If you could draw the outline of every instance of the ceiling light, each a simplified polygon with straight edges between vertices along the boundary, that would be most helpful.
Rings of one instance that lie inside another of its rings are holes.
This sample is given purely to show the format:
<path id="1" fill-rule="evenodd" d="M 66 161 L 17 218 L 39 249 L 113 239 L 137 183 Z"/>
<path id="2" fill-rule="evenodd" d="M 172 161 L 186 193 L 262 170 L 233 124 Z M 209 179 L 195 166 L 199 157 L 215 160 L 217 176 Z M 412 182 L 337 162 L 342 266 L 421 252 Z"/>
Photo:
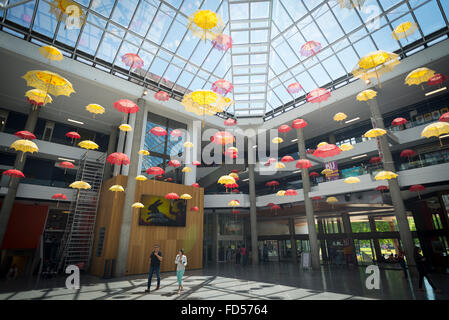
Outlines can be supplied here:
<path id="1" fill-rule="evenodd" d="M 449 137 L 449 134 L 447 134 L 445 135 L 439 136 L 440 139 Z"/>
<path id="2" fill-rule="evenodd" d="M 350 159 L 355 159 L 362 158 L 367 156 L 367 154 L 362 154 L 364 155 L 355 156 Z"/>
<path id="3" fill-rule="evenodd" d="M 255 145 L 251 148 L 257 148 L 257 145 Z"/>
<path id="4" fill-rule="evenodd" d="M 75 160 L 71 159 L 63 158 L 59 157 L 56 159 L 63 161 L 75 162 Z"/>
<path id="5" fill-rule="evenodd" d="M 245 179 L 241 181 L 243 182 L 249 181 L 249 178 Z"/>
<path id="6" fill-rule="evenodd" d="M 356 121 L 360 119 L 360 117 L 358 117 L 345 121 L 346 124 L 349 123 Z"/>
<path id="7" fill-rule="evenodd" d="M 365 82 L 368 86 L 371 82 L 368 78 L 366 81 L 365 79 Z"/>
<path id="8" fill-rule="evenodd" d="M 79 124 L 83 125 L 84 123 L 85 122 L 78 121 L 71 119 L 67 119 L 67 121 Z"/>
<path id="9" fill-rule="evenodd" d="M 302 171 L 300 170 L 296 170 L 298 171 L 294 171 L 293 173 L 300 173 Z"/>
<path id="10" fill-rule="evenodd" d="M 298 138 L 291 140 L 291 142 L 297 142 L 298 140 Z"/>
<path id="11" fill-rule="evenodd" d="M 149 93 L 148 92 L 147 90 L 144 90 L 142 95 L 145 96 Z"/>
<path id="12" fill-rule="evenodd" d="M 425 92 L 425 96 L 429 96 L 442 91 L 447 90 L 447 87 L 444 87 L 439 89 L 426 93 Z"/>

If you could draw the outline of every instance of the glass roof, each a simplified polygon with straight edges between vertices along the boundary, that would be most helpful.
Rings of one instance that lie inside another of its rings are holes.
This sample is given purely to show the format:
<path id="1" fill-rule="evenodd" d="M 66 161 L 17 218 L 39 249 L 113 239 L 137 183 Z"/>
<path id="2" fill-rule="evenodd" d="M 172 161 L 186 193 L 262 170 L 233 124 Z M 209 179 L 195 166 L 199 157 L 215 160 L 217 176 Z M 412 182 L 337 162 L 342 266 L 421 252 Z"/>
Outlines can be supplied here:
<path id="1" fill-rule="evenodd" d="M 379 49 L 399 53 L 403 58 L 446 38 L 448 33 L 449 0 L 352 0 L 364 4 L 353 8 L 342 8 L 339 2 L 352 2 L 350 0 L 112 0 L 77 0 L 86 16 L 86 23 L 79 28 L 67 27 L 65 20 L 52 13 L 51 7 L 58 4 L 58 0 L 34 0 L 0 12 L 1 27 L 3 31 L 11 33 L 37 44 L 52 44 L 63 50 L 65 55 L 157 91 L 164 90 L 180 101 L 185 93 L 200 89 L 210 89 L 216 80 L 227 79 L 234 84 L 234 92 L 228 95 L 236 102 L 225 111 L 237 117 L 262 116 L 267 120 L 304 103 L 306 93 L 318 87 L 323 87 L 333 90 L 355 80 L 350 73 L 361 56 Z M 233 38 L 233 46 L 225 52 L 215 49 L 209 40 L 205 41 L 193 35 L 187 28 L 188 16 L 199 10 L 210 10 L 219 14 L 224 22 L 223 32 Z M 393 28 L 406 21 L 415 22 L 419 28 L 405 39 L 395 40 L 392 36 Z M 137 53 L 144 61 L 144 68 L 132 72 L 120 59 L 126 53 Z M 301 46 L 308 41 L 318 41 L 322 48 L 318 53 L 309 57 L 301 55 Z M 297 82 L 301 84 L 304 90 L 293 94 L 287 91 L 288 85 Z M 23 0 L 10 0 L 10 5 Z"/>

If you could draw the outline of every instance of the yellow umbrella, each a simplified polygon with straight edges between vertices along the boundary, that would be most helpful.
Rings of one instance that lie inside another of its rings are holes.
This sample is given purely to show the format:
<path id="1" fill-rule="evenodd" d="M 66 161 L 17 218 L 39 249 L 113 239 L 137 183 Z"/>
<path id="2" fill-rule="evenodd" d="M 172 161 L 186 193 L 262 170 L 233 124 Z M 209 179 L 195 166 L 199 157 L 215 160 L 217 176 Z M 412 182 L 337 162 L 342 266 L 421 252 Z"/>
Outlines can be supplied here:
<path id="1" fill-rule="evenodd" d="M 334 203 L 337 203 L 338 201 L 339 200 L 335 197 L 328 197 L 326 200 L 327 203 L 331 204 L 332 209 L 334 207 Z"/>
<path id="2" fill-rule="evenodd" d="M 235 207 L 240 205 L 240 202 L 237 200 L 232 200 L 228 203 L 228 207 L 229 206 Z"/>
<path id="3" fill-rule="evenodd" d="M 198 90 L 185 95 L 181 103 L 185 108 L 186 112 L 191 112 L 203 117 L 203 126 L 204 128 L 205 115 L 215 115 L 215 114 L 223 111 L 227 103 L 224 97 L 212 91 L 208 90 Z"/>
<path id="4" fill-rule="evenodd" d="M 224 175 L 226 176 L 221 176 L 218 181 L 217 183 L 225 185 L 227 184 L 231 184 L 236 183 L 235 179 L 232 177 L 228 175 Z"/>
<path id="5" fill-rule="evenodd" d="M 95 118 L 96 114 L 103 114 L 105 111 L 105 107 L 104 109 L 101 105 L 95 104 L 90 104 L 86 106 L 85 109 L 91 113 L 95 114 L 94 115 L 93 117 Z"/>
<path id="6" fill-rule="evenodd" d="M 400 63 L 399 59 L 399 55 L 394 53 L 388 52 L 381 50 L 379 50 L 368 54 L 361 58 L 356 66 L 352 71 L 354 77 L 360 78 L 365 81 L 371 78 L 377 78 L 380 89 L 381 87 L 380 76 L 384 73 L 392 71 L 396 65 Z"/>
<path id="7" fill-rule="evenodd" d="M 319 148 L 320 147 L 329 144 L 326 142 L 322 142 L 318 144 L 317 147 Z"/>
<path id="8" fill-rule="evenodd" d="M 148 178 L 143 175 L 139 175 L 134 178 L 138 181 L 146 181 L 147 179 Z"/>
<path id="9" fill-rule="evenodd" d="M 60 61 L 63 59 L 63 56 L 60 50 L 53 46 L 47 45 L 39 48 L 39 53 L 49 60 Z"/>
<path id="10" fill-rule="evenodd" d="M 335 114 L 333 118 L 333 120 L 338 122 L 341 121 L 345 120 L 347 117 L 348 116 L 344 113 L 340 112 L 336 114 Z"/>
<path id="11" fill-rule="evenodd" d="M 283 139 L 279 137 L 276 137 L 272 139 L 272 143 L 277 144 L 279 144 L 283 142 Z"/>
<path id="12" fill-rule="evenodd" d="M 351 144 L 347 143 L 340 145 L 340 149 L 343 151 L 348 151 L 354 149 L 354 148 Z"/>
<path id="13" fill-rule="evenodd" d="M 189 194 L 182 194 L 180 197 L 180 199 L 188 200 L 192 199 L 192 196 Z"/>
<path id="14" fill-rule="evenodd" d="M 10 146 L 10 148 L 14 149 L 17 151 L 22 151 L 21 161 L 22 159 L 23 161 L 23 155 L 28 152 L 31 153 L 38 152 L 38 150 L 39 150 L 37 146 L 33 141 L 24 139 L 20 139 L 13 142 Z"/>
<path id="15" fill-rule="evenodd" d="M 369 138 L 373 138 L 384 135 L 388 132 L 386 130 L 379 128 L 375 128 L 368 131 L 364 134 L 365 137 Z"/>
<path id="16" fill-rule="evenodd" d="M 74 1 L 70 0 L 52 0 L 50 3 L 50 12 L 55 16 L 57 20 L 65 23 L 64 29 L 80 29 L 82 25 L 84 25 L 87 19 L 87 13 L 79 4 Z"/>
<path id="17" fill-rule="evenodd" d="M 136 202 L 132 204 L 132 208 L 137 208 L 141 209 L 139 208 L 143 208 L 145 207 L 144 204 L 143 204 L 139 202 Z"/>
<path id="18" fill-rule="evenodd" d="M 78 144 L 79 147 L 89 150 L 94 150 L 99 148 L 98 144 L 95 143 L 95 142 L 88 140 L 84 140 L 79 143 Z"/>
<path id="19" fill-rule="evenodd" d="M 70 188 L 78 189 L 77 194 L 77 199 L 78 199 L 80 192 L 81 189 L 91 189 L 91 185 L 89 183 L 82 181 L 76 181 L 69 185 Z"/>
<path id="20" fill-rule="evenodd" d="M 442 142 L 441 141 L 440 136 L 445 134 L 449 134 L 449 123 L 445 122 L 435 122 L 425 127 L 421 133 L 421 136 L 428 138 L 434 137 L 438 137 L 440 141 L 440 145 L 442 146 Z"/>
<path id="21" fill-rule="evenodd" d="M 417 24 L 409 21 L 402 23 L 396 27 L 392 33 L 393 38 L 397 40 L 404 38 L 408 41 L 407 37 L 411 35 L 415 32 L 417 28 Z"/>
<path id="22" fill-rule="evenodd" d="M 124 186 L 118 185 L 114 185 L 110 187 L 109 190 L 109 191 L 118 192 L 123 192 L 125 191 L 123 187 Z"/>
<path id="23" fill-rule="evenodd" d="M 377 96 L 377 92 L 373 90 L 369 89 L 368 89 L 359 93 L 356 98 L 359 101 L 367 101 L 371 99 L 372 99 Z"/>
<path id="24" fill-rule="evenodd" d="M 194 144 L 192 142 L 186 141 L 188 142 L 185 142 L 183 146 L 186 148 L 193 148 Z"/>
<path id="25" fill-rule="evenodd" d="M 120 130 L 126 132 L 132 131 L 132 127 L 130 125 L 126 124 L 121 124 L 119 127 Z"/>
<path id="26" fill-rule="evenodd" d="M 184 167 L 182 170 L 183 174 L 184 173 L 192 172 L 192 169 L 189 167 Z"/>
<path id="27" fill-rule="evenodd" d="M 375 175 L 375 180 L 387 180 L 394 179 L 398 177 L 398 174 L 395 173 L 391 171 L 381 171 Z"/>
<path id="28" fill-rule="evenodd" d="M 150 155 L 150 152 L 146 150 L 142 149 L 138 151 L 138 154 L 146 156 Z"/>
<path id="29" fill-rule="evenodd" d="M 276 195 L 277 196 L 285 196 L 285 192 L 287 191 L 284 190 L 279 190 Z"/>
<path id="30" fill-rule="evenodd" d="M 333 170 L 327 168 L 323 170 L 322 169 L 321 174 L 325 175 L 329 175 L 329 174 L 333 173 Z"/>
<path id="31" fill-rule="evenodd" d="M 286 166 L 281 162 L 277 162 L 275 166 L 275 168 L 280 169 L 284 169 Z"/>
<path id="32" fill-rule="evenodd" d="M 187 28 L 191 31 L 193 35 L 198 37 L 206 41 L 206 39 L 210 40 L 214 40 L 219 34 L 221 34 L 225 26 L 220 16 L 217 14 L 209 10 L 197 10 L 196 12 L 189 16 Z"/>
<path id="33" fill-rule="evenodd" d="M 66 79 L 58 74 L 48 71 L 37 70 L 33 70 L 27 72 L 23 77 L 26 81 L 28 86 L 44 91 L 46 94 L 50 94 L 56 96 L 63 95 L 68 96 L 75 92 L 73 88 L 71 83 Z"/>
<path id="34" fill-rule="evenodd" d="M 26 92 L 25 95 L 28 99 L 29 102 L 33 104 L 33 109 L 37 106 L 44 106 L 49 103 L 52 103 L 52 99 L 50 95 L 43 91 L 38 89 L 31 89 Z"/>
<path id="35" fill-rule="evenodd" d="M 345 179 L 344 182 L 345 183 L 349 184 L 360 183 L 360 179 L 356 177 L 349 177 Z"/>
<path id="36" fill-rule="evenodd" d="M 235 179 L 239 179 L 239 177 L 237 173 L 233 172 L 232 172 L 228 175 L 234 178 Z"/>
<path id="37" fill-rule="evenodd" d="M 421 67 L 423 68 L 418 68 L 410 72 L 407 76 L 404 83 L 410 86 L 413 85 L 418 85 L 424 82 L 427 82 L 435 73 L 436 72 L 432 70 L 425 67 Z"/>

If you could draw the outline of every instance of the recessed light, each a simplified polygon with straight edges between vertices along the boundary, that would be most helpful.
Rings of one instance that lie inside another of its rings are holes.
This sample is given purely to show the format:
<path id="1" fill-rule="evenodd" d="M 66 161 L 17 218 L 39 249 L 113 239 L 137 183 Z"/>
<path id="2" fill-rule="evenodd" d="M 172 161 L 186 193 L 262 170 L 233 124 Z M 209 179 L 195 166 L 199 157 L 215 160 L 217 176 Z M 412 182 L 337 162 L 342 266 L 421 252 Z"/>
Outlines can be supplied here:
<path id="1" fill-rule="evenodd" d="M 75 162 L 75 160 L 71 159 L 64 158 L 58 157 L 58 160 L 64 161 Z"/>
<path id="2" fill-rule="evenodd" d="M 345 121 L 346 124 L 349 123 L 356 121 L 360 119 L 360 117 L 358 117 Z"/>
<path id="3" fill-rule="evenodd" d="M 298 140 L 298 138 L 291 140 L 291 142 L 297 142 Z"/>
<path id="4" fill-rule="evenodd" d="M 255 145 L 251 148 L 257 148 L 257 145 Z"/>
<path id="5" fill-rule="evenodd" d="M 249 181 L 249 178 L 245 179 L 241 181 L 243 182 Z"/>
<path id="6" fill-rule="evenodd" d="M 443 135 L 439 137 L 440 139 L 449 137 L 449 134 L 445 134 L 447 135 Z"/>
<path id="7" fill-rule="evenodd" d="M 350 159 L 355 159 L 362 158 L 367 156 L 367 154 L 362 154 L 364 155 L 355 156 Z"/>
<path id="8" fill-rule="evenodd" d="M 300 173 L 302 171 L 300 170 L 296 170 L 296 171 L 291 172 L 293 173 Z"/>
<path id="9" fill-rule="evenodd" d="M 83 125 L 84 123 L 85 122 L 78 121 L 71 119 L 67 119 L 67 121 L 79 124 Z"/>
<path id="10" fill-rule="evenodd" d="M 426 93 L 425 92 L 425 96 L 433 95 L 434 94 L 442 91 L 447 90 L 447 87 L 444 87 L 439 89 Z"/>

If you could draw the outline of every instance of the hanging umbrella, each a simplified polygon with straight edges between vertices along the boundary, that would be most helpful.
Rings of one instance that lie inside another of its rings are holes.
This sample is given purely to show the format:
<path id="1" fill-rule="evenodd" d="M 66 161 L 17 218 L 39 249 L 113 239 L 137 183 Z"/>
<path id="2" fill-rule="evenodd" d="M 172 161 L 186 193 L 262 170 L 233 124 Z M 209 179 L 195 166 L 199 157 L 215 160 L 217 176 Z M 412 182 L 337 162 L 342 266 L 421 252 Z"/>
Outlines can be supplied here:
<path id="1" fill-rule="evenodd" d="M 175 200 L 176 200 L 180 198 L 178 194 L 176 193 L 167 193 L 165 196 L 166 199 L 171 200 L 172 203 L 174 199 Z"/>
<path id="2" fill-rule="evenodd" d="M 276 194 L 276 196 L 285 196 L 286 191 L 284 190 L 279 190 Z"/>
<path id="3" fill-rule="evenodd" d="M 270 207 L 271 212 L 272 211 L 274 210 L 275 211 L 275 215 L 277 215 L 277 210 L 279 210 L 282 208 L 278 205 L 274 204 Z"/>
<path id="4" fill-rule="evenodd" d="M 138 151 L 138 154 L 141 155 L 146 156 L 150 155 L 150 152 L 144 149 L 142 149 Z"/>
<path id="5" fill-rule="evenodd" d="M 57 200 L 57 209 L 59 206 L 59 200 L 67 200 L 67 196 L 66 195 L 61 193 L 56 193 L 58 194 L 55 194 L 51 197 L 52 199 Z"/>
<path id="6" fill-rule="evenodd" d="M 340 154 L 342 150 L 337 146 L 333 144 L 327 144 L 319 146 L 313 154 L 314 156 L 323 158 L 336 156 L 336 155 Z"/>
<path id="7" fill-rule="evenodd" d="M 225 34 L 219 34 L 212 40 L 212 44 L 213 48 L 214 48 L 221 51 L 226 51 L 233 46 L 232 45 L 233 42 L 231 37 Z"/>
<path id="8" fill-rule="evenodd" d="M 33 109 L 39 106 L 43 106 L 53 101 L 50 95 L 46 93 L 47 92 L 42 90 L 36 89 L 31 89 L 26 92 L 25 95 L 27 97 L 27 101 L 32 105 L 33 105 Z"/>
<path id="9" fill-rule="evenodd" d="M 183 174 L 184 173 L 192 172 L 192 169 L 189 167 L 184 167 L 182 170 Z"/>
<path id="10" fill-rule="evenodd" d="M 167 135 L 167 131 L 163 128 L 158 126 L 154 127 L 149 131 L 154 135 L 157 136 L 165 136 Z"/>
<path id="11" fill-rule="evenodd" d="M 373 138 L 381 136 L 386 134 L 387 132 L 386 130 L 379 128 L 375 128 L 368 131 L 364 134 L 364 137 L 371 138 Z"/>
<path id="12" fill-rule="evenodd" d="M 326 200 L 327 203 L 332 205 L 330 206 L 333 208 L 334 208 L 334 204 L 338 202 L 338 199 L 335 197 L 328 197 Z"/>
<path id="13" fill-rule="evenodd" d="M 235 119 L 229 118 L 228 119 L 224 121 L 224 125 L 227 126 L 234 126 L 238 123 L 237 122 Z"/>
<path id="14" fill-rule="evenodd" d="M 239 187 L 240 186 L 236 183 L 230 183 L 232 184 L 227 184 L 225 185 L 226 189 L 234 189 Z"/>
<path id="15" fill-rule="evenodd" d="M 121 99 L 115 102 L 114 103 L 114 108 L 118 111 L 124 113 L 124 121 L 126 118 L 126 114 L 131 114 L 136 113 L 139 111 L 139 107 L 132 101 L 127 99 Z"/>
<path id="16" fill-rule="evenodd" d="M 222 79 L 215 81 L 212 86 L 211 90 L 214 92 L 224 96 L 225 95 L 233 91 L 234 88 L 231 82 L 227 80 L 223 79 Z"/>
<path id="17" fill-rule="evenodd" d="M 36 137 L 33 133 L 23 130 L 25 131 L 19 131 L 14 134 L 15 136 L 21 138 L 19 139 L 32 140 L 36 139 Z"/>
<path id="18" fill-rule="evenodd" d="M 285 192 L 285 196 L 294 196 L 298 195 L 297 191 L 292 189 L 287 189 Z"/>
<path id="19" fill-rule="evenodd" d="M 113 165 L 117 165 L 119 166 L 123 165 L 126 165 L 130 164 L 130 160 L 128 156 L 126 154 L 118 152 L 117 152 L 110 154 L 105 160 Z"/>
<path id="20" fill-rule="evenodd" d="M 197 161 L 192 161 L 192 165 L 199 166 L 201 165 L 201 162 Z"/>
<path id="21" fill-rule="evenodd" d="M 218 145 L 223 145 L 232 144 L 234 141 L 234 137 L 230 132 L 224 131 L 220 131 L 218 132 L 217 132 L 212 136 L 211 141 Z"/>
<path id="22" fill-rule="evenodd" d="M 35 88 L 41 90 L 45 92 L 45 94 L 50 94 L 56 96 L 62 95 L 69 96 L 75 92 L 73 88 L 71 83 L 66 79 L 58 74 L 49 71 L 33 70 L 27 72 L 22 78 L 26 80 L 27 86 Z M 42 104 L 45 105 L 45 102 Z"/>
<path id="23" fill-rule="evenodd" d="M 309 41 L 302 45 L 300 51 L 301 56 L 307 57 L 314 56 L 320 51 L 322 47 L 320 42 L 311 40 L 313 41 Z"/>
<path id="24" fill-rule="evenodd" d="M 279 144 L 283 142 L 283 139 L 279 137 L 276 137 L 272 139 L 272 143 L 277 144 Z"/>
<path id="25" fill-rule="evenodd" d="M 294 161 L 293 157 L 292 157 L 288 155 L 286 156 L 285 156 L 281 158 L 281 162 L 286 163 L 292 162 Z"/>
<path id="26" fill-rule="evenodd" d="M 373 90 L 369 89 L 368 89 L 359 93 L 356 97 L 357 100 L 360 101 L 367 101 L 372 99 L 377 96 L 377 92 Z"/>
<path id="27" fill-rule="evenodd" d="M 90 150 L 94 150 L 99 148 L 98 144 L 95 143 L 95 142 L 88 140 L 84 140 L 79 143 L 78 144 L 79 147 L 89 150 L 87 152 Z"/>
<path id="28" fill-rule="evenodd" d="M 9 147 L 17 151 L 22 151 L 21 162 L 23 159 L 23 155 L 28 152 L 31 153 L 38 152 L 39 149 L 35 143 L 29 140 L 21 139 L 13 142 Z"/>
<path id="29" fill-rule="evenodd" d="M 333 172 L 333 170 L 332 170 L 328 168 L 327 168 L 323 170 L 322 169 L 321 174 L 328 176 L 327 175 L 334 173 Z"/>
<path id="30" fill-rule="evenodd" d="M 375 175 L 375 180 L 388 180 L 397 178 L 398 176 L 397 174 L 391 171 L 381 171 Z"/>
<path id="31" fill-rule="evenodd" d="M 382 162 L 382 158 L 380 157 L 376 157 L 378 156 L 370 158 L 369 162 L 372 164 L 376 164 Z"/>
<path id="32" fill-rule="evenodd" d="M 122 131 L 127 132 L 132 131 L 132 127 L 130 125 L 126 124 L 122 124 L 119 126 L 119 130 Z"/>
<path id="33" fill-rule="evenodd" d="M 163 91 L 160 91 L 156 93 L 155 92 L 154 96 L 156 100 L 163 101 L 168 101 L 170 99 L 169 94 Z"/>
<path id="34" fill-rule="evenodd" d="M 194 183 L 190 186 L 197 188 L 201 187 L 200 186 L 198 183 Z"/>
<path id="35" fill-rule="evenodd" d="M 449 123 L 445 122 L 435 122 L 425 127 L 421 133 L 421 136 L 428 138 L 434 137 L 438 137 L 440 142 L 441 147 L 442 143 L 440 137 L 442 135 L 449 134 Z"/>
<path id="36" fill-rule="evenodd" d="M 394 53 L 388 52 L 381 50 L 376 51 L 366 55 L 361 58 L 356 66 L 352 71 L 355 78 L 360 78 L 364 81 L 368 80 L 371 78 L 376 78 L 378 82 L 380 89 L 381 87 L 380 76 L 384 73 L 392 71 L 396 65 L 400 63 L 399 59 L 399 55 Z"/>
<path id="37" fill-rule="evenodd" d="M 63 56 L 60 50 L 53 46 L 47 45 L 40 47 L 39 50 L 40 54 L 49 60 L 57 61 L 61 61 L 63 58 Z"/>
<path id="38" fill-rule="evenodd" d="M 313 103 L 318 103 L 320 108 L 321 105 L 321 102 L 325 101 L 329 99 L 331 95 L 331 93 L 329 90 L 322 88 L 318 88 L 313 90 L 307 95 L 307 97 L 306 98 L 308 102 Z"/>
<path id="39" fill-rule="evenodd" d="M 392 35 L 394 39 L 399 40 L 405 38 L 408 42 L 408 36 L 412 35 L 416 30 L 418 26 L 417 25 L 417 24 L 413 22 L 408 21 L 400 24 L 393 30 Z"/>
<path id="40" fill-rule="evenodd" d="M 277 162 L 278 161 L 274 158 L 269 158 L 265 164 L 263 165 L 265 166 L 269 166 L 273 163 Z"/>
<path id="41" fill-rule="evenodd" d="M 134 178 L 138 181 L 145 181 L 148 179 L 143 175 L 139 175 Z"/>
<path id="42" fill-rule="evenodd" d="M 185 94 L 181 103 L 185 108 L 186 112 L 192 112 L 198 115 L 203 117 L 203 126 L 204 128 L 205 116 L 208 115 L 214 115 L 223 111 L 225 107 L 229 104 L 231 100 L 225 98 L 219 94 L 209 90 L 199 90 L 186 94 Z"/>
<path id="43" fill-rule="evenodd" d="M 356 177 L 349 177 L 345 179 L 344 182 L 345 183 L 349 184 L 360 183 L 360 179 Z"/>
<path id="44" fill-rule="evenodd" d="M 237 173 L 233 172 L 232 172 L 228 175 L 232 177 L 237 181 L 239 180 L 239 177 Z"/>
<path id="45" fill-rule="evenodd" d="M 130 67 L 130 70 L 134 69 L 140 69 L 144 66 L 144 62 L 143 59 L 140 58 L 139 55 L 132 53 L 125 53 L 121 58 L 122 62 L 128 67 Z"/>
<path id="46" fill-rule="evenodd" d="M 78 139 L 82 138 L 81 137 L 77 132 L 73 131 L 66 133 L 66 137 L 67 137 L 72 139 L 72 145 L 74 142 L 74 140 Z"/>
<path id="47" fill-rule="evenodd" d="M 447 76 L 443 74 L 439 73 L 437 73 L 429 79 L 427 83 L 432 86 L 438 85 L 441 84 L 447 80 Z"/>
<path id="48" fill-rule="evenodd" d="M 405 80 L 405 84 L 410 85 L 408 86 L 414 85 L 418 85 L 428 81 L 435 73 L 436 72 L 432 70 L 424 67 L 420 68 L 418 68 L 414 70 L 408 74 Z"/>
<path id="49" fill-rule="evenodd" d="M 407 122 L 408 121 L 404 118 L 400 117 L 396 118 L 392 121 L 392 126 L 396 126 L 406 124 Z"/>
<path id="50" fill-rule="evenodd" d="M 171 160 L 168 162 L 168 166 L 176 168 L 181 166 L 181 165 L 180 161 L 176 160 Z"/>
<path id="51" fill-rule="evenodd" d="M 228 175 L 223 175 L 225 176 L 221 176 L 217 182 L 219 184 L 227 185 L 230 184 L 236 183 L 235 179 L 232 177 Z"/>
<path id="52" fill-rule="evenodd" d="M 300 83 L 295 82 L 297 83 L 293 83 L 289 85 L 288 84 L 287 91 L 291 94 L 299 93 L 302 89 L 303 91 L 303 88 Z"/>
<path id="53" fill-rule="evenodd" d="M 198 212 L 199 210 L 198 206 L 195 206 L 191 208 L 190 211 L 193 211 Z"/>
<path id="54" fill-rule="evenodd" d="M 87 19 L 87 14 L 82 8 L 79 4 L 74 1 L 70 0 L 52 0 L 50 3 L 50 13 L 54 15 L 57 20 L 58 21 L 66 23 L 65 30 L 68 26 L 66 22 L 74 20 L 74 25 L 70 29 L 80 29 L 85 23 Z"/>
<path id="55" fill-rule="evenodd" d="M 318 196 L 315 196 L 311 198 L 312 201 L 316 201 L 315 202 L 317 205 L 321 199 L 322 201 L 322 197 Z M 314 203 L 314 207 L 316 207 L 315 205 Z"/>
<path id="56" fill-rule="evenodd" d="M 379 185 L 381 186 L 376 187 L 376 191 L 380 191 L 381 193 L 389 190 L 389 187 L 384 185 Z"/>
<path id="57" fill-rule="evenodd" d="M 420 192 L 421 191 L 427 190 L 426 189 L 423 185 L 419 184 L 415 184 L 417 185 L 412 185 L 409 189 L 409 191 L 413 192 L 417 192 L 419 197 L 419 199 L 421 199 Z"/>
<path id="58" fill-rule="evenodd" d="M 349 151 L 353 149 L 354 149 L 353 145 L 350 144 L 350 143 L 347 143 L 343 144 L 339 146 L 342 151 Z"/>
<path id="59" fill-rule="evenodd" d="M 182 136 L 183 136 L 183 132 L 181 130 L 175 129 L 171 131 L 170 134 L 171 137 L 178 138 Z"/>
<path id="60" fill-rule="evenodd" d="M 132 204 L 132 208 L 136 208 L 138 209 L 146 207 L 144 206 L 145 205 L 139 202 L 136 202 Z"/>
<path id="61" fill-rule="evenodd" d="M 73 169 L 75 167 L 73 163 L 68 161 L 63 161 L 58 164 L 58 166 L 65 169 L 64 172 L 64 174 L 66 174 L 66 170 L 69 169 Z"/>
<path id="62" fill-rule="evenodd" d="M 303 128 L 307 126 L 308 124 L 305 120 L 301 119 L 295 119 L 292 123 L 292 128 L 297 129 Z"/>
<path id="63" fill-rule="evenodd" d="M 189 16 L 188 21 L 187 28 L 191 31 L 192 35 L 196 36 L 205 41 L 208 39 L 212 41 L 216 40 L 217 36 L 221 34 L 225 26 L 219 14 L 217 14 L 209 10 L 197 10 L 196 12 Z"/>
<path id="64" fill-rule="evenodd" d="M 312 165 L 311 161 L 310 161 L 306 159 L 301 159 L 296 162 L 296 168 L 301 169 L 306 169 L 312 167 Z"/>
<path id="65" fill-rule="evenodd" d="M 161 175 L 165 174 L 165 172 L 162 168 L 155 166 L 156 167 L 151 167 L 146 170 L 146 173 L 149 175 L 154 175 L 156 179 L 156 175 Z"/>
<path id="66" fill-rule="evenodd" d="M 276 169 L 284 169 L 286 166 L 281 162 L 277 162 L 275 166 Z"/>
<path id="67" fill-rule="evenodd" d="M 9 176 L 15 178 L 25 178 L 25 176 L 20 170 L 14 169 L 10 169 L 5 171 L 1 174 L 4 175 Z"/>
<path id="68" fill-rule="evenodd" d="M 223 153 L 227 156 L 233 159 L 236 159 L 238 156 L 238 149 L 234 147 L 230 147 Z"/>
<path id="69" fill-rule="evenodd" d="M 183 194 L 179 197 L 181 198 L 179 199 L 188 200 L 192 199 L 192 196 L 189 194 Z"/>
<path id="70" fill-rule="evenodd" d="M 77 189 L 77 199 L 79 198 L 80 190 L 83 189 L 91 189 L 91 185 L 89 183 L 82 181 L 76 181 L 69 185 L 70 188 Z"/>
<path id="71" fill-rule="evenodd" d="M 109 191 L 115 192 L 114 199 L 115 200 L 117 196 L 118 191 L 119 192 L 123 192 L 125 191 L 123 187 L 124 186 L 118 185 L 112 185 L 109 189 Z"/>
<path id="72" fill-rule="evenodd" d="M 344 121 L 347 117 L 348 116 L 344 113 L 340 112 L 336 114 L 335 114 L 333 118 L 334 121 L 339 122 Z"/>
<path id="73" fill-rule="evenodd" d="M 228 204 L 228 206 L 235 207 L 239 206 L 240 204 L 241 203 L 237 200 L 231 200 Z"/>
<path id="74" fill-rule="evenodd" d="M 313 153 L 317 150 L 315 149 L 307 149 L 306 152 L 308 154 L 312 154 L 313 156 Z"/>
<path id="75" fill-rule="evenodd" d="M 279 182 L 275 180 L 271 181 L 266 182 L 265 186 L 268 187 L 273 187 L 273 189 L 277 186 L 279 186 Z"/>
<path id="76" fill-rule="evenodd" d="M 285 133 L 290 131 L 291 129 L 289 125 L 285 124 L 283 125 L 281 125 L 278 129 L 279 132 L 281 133 Z"/>
<path id="77" fill-rule="evenodd" d="M 405 150 L 401 151 L 400 156 L 402 158 L 408 158 L 409 164 L 410 162 L 410 158 L 416 156 L 417 154 L 414 150 L 408 149 L 403 149 Z"/>
<path id="78" fill-rule="evenodd" d="M 191 142 L 187 141 L 182 145 L 186 148 L 193 148 L 194 146 L 195 145 Z"/>
<path id="79" fill-rule="evenodd" d="M 85 107 L 85 108 L 87 111 L 93 114 L 93 117 L 94 119 L 97 114 L 103 114 L 105 112 L 105 108 L 100 105 L 96 104 L 90 104 Z"/>
<path id="80" fill-rule="evenodd" d="M 313 171 L 309 173 L 309 176 L 312 177 L 318 177 L 319 175 L 320 174 L 314 171 Z"/>
<path id="81" fill-rule="evenodd" d="M 449 122 L 449 112 L 444 113 L 439 119 L 439 122 Z"/>

